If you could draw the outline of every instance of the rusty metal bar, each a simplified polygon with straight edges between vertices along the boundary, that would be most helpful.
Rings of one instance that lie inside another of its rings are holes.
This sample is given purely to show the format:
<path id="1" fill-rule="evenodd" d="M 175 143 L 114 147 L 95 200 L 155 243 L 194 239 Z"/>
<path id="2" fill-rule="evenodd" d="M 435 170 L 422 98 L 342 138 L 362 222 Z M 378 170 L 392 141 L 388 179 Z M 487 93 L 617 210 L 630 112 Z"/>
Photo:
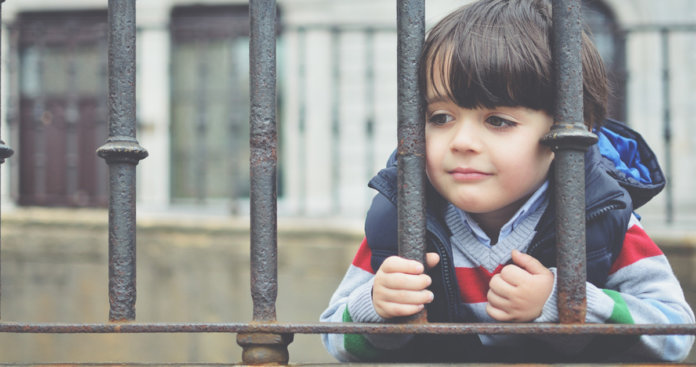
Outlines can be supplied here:
<path id="1" fill-rule="evenodd" d="M 250 26 L 250 164 L 251 238 L 250 249 L 251 292 L 253 304 L 253 321 L 263 323 L 272 323 L 276 321 L 277 273 L 277 189 L 276 185 L 277 163 L 276 96 L 276 0 L 252 0 L 249 4 Z M 287 346 L 292 340 L 293 334 L 254 333 L 238 334 L 237 342 L 243 349 L 242 359 L 245 364 L 287 363 L 289 358 Z"/>
<path id="2" fill-rule="evenodd" d="M 276 112 L 275 108 L 276 90 L 275 23 L 275 0 L 257 0 L 250 2 L 251 37 L 250 42 L 250 92 L 251 98 L 250 121 L 250 141 L 251 157 L 250 162 L 251 190 L 251 287 L 253 302 L 253 317 L 255 321 L 276 321 L 277 273 L 277 195 L 276 189 L 277 153 Z"/>
<path id="3" fill-rule="evenodd" d="M 559 318 L 561 323 L 581 323 L 585 322 L 586 306 L 586 265 L 585 242 L 585 200 L 584 155 L 587 147 L 596 142 L 597 137 L 585 128 L 583 114 L 583 89 L 581 53 L 582 12 L 580 0 L 554 0 L 552 4 L 553 8 L 553 48 L 554 68 L 557 92 L 556 97 L 555 123 L 550 132 L 541 141 L 551 146 L 555 153 L 555 195 L 557 246 L 557 272 Z"/>
<path id="4" fill-rule="evenodd" d="M 136 139 L 135 64 L 136 29 L 135 24 L 135 0 L 109 0 L 108 5 L 108 54 L 109 92 L 108 103 L 109 135 L 105 144 L 97 150 L 97 154 L 104 159 L 109 166 L 110 180 L 109 219 L 109 279 L 110 321 L 125 321 L 135 319 L 136 277 L 136 252 L 135 167 L 139 161 L 147 156 L 147 151 L 139 145 Z"/>
<path id="5" fill-rule="evenodd" d="M 0 164 L 4 163 L 5 159 L 10 157 L 14 153 L 12 149 L 2 140 L 0 140 Z M 2 28 L 2 4 L 6 0 L 0 0 L 0 50 L 1 46 L 2 34 L 1 32 Z M 2 259 L 1 250 L 1 236 L 0 239 L 0 259 Z M 0 281 L 0 300 L 1 298 L 1 283 Z M 0 63 L 0 69 L 2 66 Z M 0 108 L 0 111 L 2 111 L 2 108 Z M 1 270 L 0 273 L 1 275 Z"/>
<path id="6" fill-rule="evenodd" d="M 415 324 L 380 323 L 211 323 L 98 323 L 94 324 L 30 323 L 0 322 L 0 333 L 42 333 L 63 334 L 86 333 L 243 333 L 247 335 L 290 334 L 294 333 L 307 334 L 332 333 L 349 334 L 429 334 L 452 335 L 475 334 L 500 334 L 533 335 L 545 334 L 564 335 L 696 335 L 696 325 L 692 324 L 570 324 L 544 323 L 437 323 Z"/>
<path id="7" fill-rule="evenodd" d="M 418 60 L 422 50 L 425 31 L 424 10 L 424 0 L 399 0 L 397 4 L 397 46 L 398 62 L 397 66 L 398 82 L 398 156 L 398 240 L 400 256 L 424 262 L 425 253 L 425 146 L 423 105 L 418 83 Z"/>
<path id="8" fill-rule="evenodd" d="M 417 260 L 425 265 L 425 242 L 426 238 L 425 201 L 425 144 L 423 103 L 418 84 L 418 62 L 423 47 L 425 31 L 424 10 L 424 0 L 398 0 L 397 5 L 397 52 L 398 124 L 397 173 L 398 195 L 397 203 L 398 211 L 398 241 L 399 255 L 406 258 Z M 409 318 L 407 322 L 428 322 L 425 310 Z"/>

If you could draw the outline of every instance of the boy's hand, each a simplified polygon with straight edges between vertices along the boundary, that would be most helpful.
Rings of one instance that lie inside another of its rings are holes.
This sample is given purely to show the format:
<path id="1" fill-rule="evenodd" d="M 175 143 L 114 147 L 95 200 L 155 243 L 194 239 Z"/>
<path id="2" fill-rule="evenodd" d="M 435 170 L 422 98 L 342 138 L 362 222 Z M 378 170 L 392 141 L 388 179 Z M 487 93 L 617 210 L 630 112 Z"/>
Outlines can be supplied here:
<path id="1" fill-rule="evenodd" d="M 424 308 L 424 304 L 432 302 L 434 296 L 432 292 L 426 289 L 431 283 L 431 278 L 424 273 L 424 267 L 420 262 L 395 256 L 391 256 L 382 263 L 375 276 L 372 292 L 372 302 L 378 314 L 385 319 L 404 316 L 409 316 L 417 313 Z M 435 253 L 426 253 L 426 262 L 429 269 L 439 263 L 439 256 Z"/>
<path id="2" fill-rule="evenodd" d="M 507 321 L 524 322 L 531 321 L 540 316 L 544 305 L 552 291 L 554 282 L 554 277 L 553 273 L 532 256 L 513 250 L 512 255 L 512 260 L 515 265 L 506 265 L 499 274 L 494 275 L 489 284 L 487 312 L 494 319 L 500 321 Z"/>

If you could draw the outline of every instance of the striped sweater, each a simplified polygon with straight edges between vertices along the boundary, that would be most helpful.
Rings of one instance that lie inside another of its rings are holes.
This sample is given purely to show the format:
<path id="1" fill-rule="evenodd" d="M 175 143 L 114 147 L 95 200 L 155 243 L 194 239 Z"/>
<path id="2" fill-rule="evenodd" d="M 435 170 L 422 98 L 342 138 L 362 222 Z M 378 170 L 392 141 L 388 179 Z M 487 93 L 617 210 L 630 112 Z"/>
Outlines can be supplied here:
<path id="1" fill-rule="evenodd" d="M 669 324 L 694 323 L 694 316 L 684 297 L 678 281 L 675 277 L 665 256 L 643 229 L 634 215 L 630 221 L 621 252 L 613 264 L 606 284 L 603 290 L 587 282 L 587 306 L 586 323 Z M 364 239 L 352 263 L 322 316 L 320 321 L 333 322 L 385 322 L 374 310 L 371 299 L 371 289 L 375 271 L 370 264 L 371 250 Z M 509 258 L 504 256 L 495 268 L 472 261 L 471 257 L 455 255 L 455 268 L 459 283 L 468 285 L 461 288 L 460 296 L 475 318 L 472 322 L 495 322 L 485 313 L 486 295 L 491 277 L 500 271 Z M 322 338 L 325 346 L 340 361 L 355 361 L 379 359 L 380 353 L 406 346 L 412 336 L 324 334 Z M 688 353 L 693 342 L 693 337 L 684 335 L 644 335 L 628 349 L 613 358 L 621 360 L 654 360 L 677 361 L 684 359 Z M 570 354 L 577 352 L 590 342 L 590 338 L 568 342 L 567 338 L 556 335 L 545 338 L 549 346 Z M 506 335 L 479 335 L 481 343 L 486 346 L 503 346 L 517 343 L 524 336 Z M 558 322 L 555 284 L 554 289 L 545 305 L 542 314 L 535 322 Z"/>

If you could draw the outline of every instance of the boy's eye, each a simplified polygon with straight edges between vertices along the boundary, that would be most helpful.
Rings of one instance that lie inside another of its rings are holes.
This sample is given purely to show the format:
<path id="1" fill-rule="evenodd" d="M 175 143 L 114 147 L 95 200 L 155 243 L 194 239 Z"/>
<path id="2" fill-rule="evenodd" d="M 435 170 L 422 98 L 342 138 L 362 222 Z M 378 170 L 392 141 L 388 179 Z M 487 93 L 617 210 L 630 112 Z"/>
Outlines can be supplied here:
<path id="1" fill-rule="evenodd" d="M 509 120 L 502 117 L 493 115 L 494 116 L 490 116 L 486 119 L 486 123 L 496 128 L 500 128 L 511 127 L 518 125 L 514 122 Z"/>
<path id="2" fill-rule="evenodd" d="M 438 125 L 442 125 L 454 120 L 454 118 L 450 115 L 446 113 L 436 113 L 434 114 L 433 114 L 429 117 L 428 122 L 431 123 Z"/>

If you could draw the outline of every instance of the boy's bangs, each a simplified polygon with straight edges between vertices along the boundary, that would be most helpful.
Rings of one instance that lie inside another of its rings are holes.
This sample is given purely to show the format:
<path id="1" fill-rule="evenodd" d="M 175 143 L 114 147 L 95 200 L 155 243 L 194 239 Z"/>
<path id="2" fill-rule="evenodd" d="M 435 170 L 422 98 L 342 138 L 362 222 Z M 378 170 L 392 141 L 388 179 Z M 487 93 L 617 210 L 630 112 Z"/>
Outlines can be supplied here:
<path id="1" fill-rule="evenodd" d="M 427 73 L 426 88 L 431 88 L 436 96 L 449 98 L 463 108 L 475 108 L 479 107 L 492 108 L 498 106 L 521 106 L 553 114 L 554 94 L 550 56 L 545 54 L 542 47 L 533 47 L 539 42 L 545 40 L 534 40 L 529 43 L 532 36 L 519 34 L 520 30 L 504 25 L 492 27 L 474 26 L 455 27 L 450 35 L 434 41 L 426 52 Z"/>

